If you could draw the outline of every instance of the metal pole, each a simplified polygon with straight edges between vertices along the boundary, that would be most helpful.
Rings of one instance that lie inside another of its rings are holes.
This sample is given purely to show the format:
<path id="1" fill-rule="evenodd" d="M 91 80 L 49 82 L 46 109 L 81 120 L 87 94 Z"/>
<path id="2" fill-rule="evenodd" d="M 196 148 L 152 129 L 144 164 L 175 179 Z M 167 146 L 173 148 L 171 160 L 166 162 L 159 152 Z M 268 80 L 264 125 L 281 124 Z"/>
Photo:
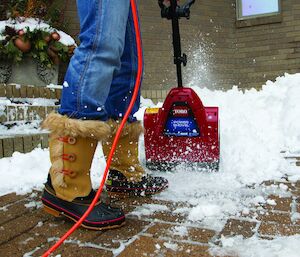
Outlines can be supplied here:
<path id="1" fill-rule="evenodd" d="M 182 56 L 181 49 L 181 43 L 179 27 L 179 19 L 176 9 L 177 11 L 177 0 L 171 0 L 170 2 L 171 4 L 170 9 L 171 7 L 172 17 L 172 36 L 173 40 L 174 58 L 174 64 L 176 64 L 177 73 L 177 77 L 178 87 L 183 87 L 182 80 L 182 72 L 181 67 L 182 59 L 181 54 Z"/>

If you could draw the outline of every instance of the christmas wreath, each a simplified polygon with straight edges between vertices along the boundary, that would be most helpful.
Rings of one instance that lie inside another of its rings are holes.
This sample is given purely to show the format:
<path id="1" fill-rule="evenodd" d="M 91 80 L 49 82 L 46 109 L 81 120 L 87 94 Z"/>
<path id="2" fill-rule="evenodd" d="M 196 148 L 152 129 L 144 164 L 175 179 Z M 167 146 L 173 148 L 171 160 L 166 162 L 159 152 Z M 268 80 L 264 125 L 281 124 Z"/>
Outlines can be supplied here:
<path id="1" fill-rule="evenodd" d="M 59 64 L 60 61 L 67 62 L 74 50 L 76 44 L 73 38 L 62 31 L 53 27 L 55 23 L 58 27 L 62 27 L 65 23 L 61 21 L 61 11 L 54 8 L 55 4 L 55 1 L 35 0 L 13 0 L 9 6 L 7 13 L 8 19 L 6 20 L 0 21 L 0 59 L 9 61 L 18 62 L 22 61 L 23 58 L 29 56 L 35 59 L 43 65 L 47 67 L 52 67 L 53 64 Z"/>

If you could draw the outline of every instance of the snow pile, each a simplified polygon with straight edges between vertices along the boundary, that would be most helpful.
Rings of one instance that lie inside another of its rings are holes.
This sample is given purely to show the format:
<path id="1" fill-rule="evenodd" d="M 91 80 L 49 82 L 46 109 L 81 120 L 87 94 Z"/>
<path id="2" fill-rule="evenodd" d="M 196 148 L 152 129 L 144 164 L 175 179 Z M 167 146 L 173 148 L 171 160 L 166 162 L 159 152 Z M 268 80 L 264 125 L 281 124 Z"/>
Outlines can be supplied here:
<path id="1" fill-rule="evenodd" d="M 212 246 L 210 253 L 214 256 L 228 256 L 251 257 L 255 256 L 258 257 L 281 257 L 285 256 L 292 257 L 298 257 L 300 250 L 300 235 L 294 235 L 296 236 L 282 237 L 278 237 L 272 240 L 263 240 L 256 237 L 252 237 L 248 239 L 244 239 L 240 236 L 228 238 L 221 238 L 222 247 Z"/>
<path id="2" fill-rule="evenodd" d="M 0 195 L 2 195 L 13 192 L 17 192 L 18 194 L 22 194 L 30 192 L 34 188 L 40 189 L 45 181 L 47 172 L 50 165 L 49 154 L 48 150 L 36 149 L 28 154 L 23 154 L 15 152 L 12 157 L 8 158 L 4 158 L 0 159 L 0 174 L 1 178 L 0 191 Z"/>
<path id="3" fill-rule="evenodd" d="M 280 177 L 282 170 L 286 170 L 285 164 L 281 157 L 281 151 L 296 152 L 300 150 L 300 124 L 295 117 L 300 117 L 300 74 L 287 75 L 277 78 L 275 82 L 268 81 L 263 87 L 261 91 L 257 91 L 253 89 L 243 92 L 234 87 L 230 90 L 225 92 L 219 91 L 211 91 L 207 89 L 193 88 L 199 95 L 206 106 L 219 106 L 220 110 L 221 166 L 221 171 L 238 175 L 242 183 L 251 183 L 260 182 L 265 179 Z"/>
<path id="4" fill-rule="evenodd" d="M 50 33 L 55 31 L 60 34 L 60 38 L 59 42 L 67 46 L 77 45 L 76 44 L 73 38 L 69 35 L 62 31 L 54 29 L 48 24 L 41 20 L 34 18 L 20 18 L 16 19 L 12 19 L 1 21 L 0 22 L 0 35 L 4 30 L 6 25 L 13 28 L 18 31 L 18 30 L 22 30 L 26 33 L 27 30 L 32 31 L 36 29 L 45 31 Z M 5 38 L 0 38 L 1 41 Z"/>

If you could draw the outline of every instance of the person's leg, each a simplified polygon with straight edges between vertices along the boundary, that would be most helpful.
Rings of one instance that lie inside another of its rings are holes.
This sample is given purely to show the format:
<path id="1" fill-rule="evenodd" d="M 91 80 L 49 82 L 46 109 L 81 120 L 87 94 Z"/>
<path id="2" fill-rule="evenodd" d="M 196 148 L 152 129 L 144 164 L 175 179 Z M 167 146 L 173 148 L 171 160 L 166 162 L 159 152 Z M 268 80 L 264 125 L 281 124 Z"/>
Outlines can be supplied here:
<path id="1" fill-rule="evenodd" d="M 70 62 L 65 78 L 64 85 L 59 113 L 67 115 L 73 118 L 88 119 L 107 120 L 108 116 L 104 106 L 109 93 L 113 78 L 121 66 L 121 57 L 124 51 L 126 26 L 130 7 L 129 0 L 85 0 L 83 1 L 77 0 L 77 3 L 81 26 L 80 38 L 81 42 Z"/>
<path id="2" fill-rule="evenodd" d="M 120 69 L 116 70 L 114 74 L 109 93 L 105 106 L 109 119 L 115 119 L 113 120 L 121 119 L 124 115 L 128 108 L 135 85 L 138 68 L 137 46 L 136 43 L 136 32 L 134 26 L 133 21 L 133 17 L 131 8 L 130 8 L 127 22 L 125 38 L 125 44 L 123 53 L 121 59 L 121 65 Z M 140 90 L 136 100 L 132 111 L 128 121 L 133 123 L 137 119 L 132 115 L 139 110 L 140 102 Z"/>
<path id="3" fill-rule="evenodd" d="M 46 211 L 54 215 L 63 215 L 73 220 L 78 220 L 86 210 L 94 194 L 92 190 L 90 175 L 90 169 L 95 150 L 98 142 L 103 140 L 112 133 L 110 126 L 106 123 L 107 115 L 104 106 L 110 87 L 114 73 L 119 69 L 125 42 L 125 33 L 129 10 L 129 0 L 77 0 L 81 29 L 80 38 L 81 42 L 70 62 L 65 79 L 59 114 L 50 114 L 43 123 L 43 127 L 51 131 L 49 142 L 50 148 L 50 158 L 52 163 L 42 199 Z M 98 203 L 93 211 L 84 222 L 84 226 L 93 229 L 102 229 L 123 225 L 125 217 L 122 211 L 101 203 Z"/>
<path id="4" fill-rule="evenodd" d="M 107 192 L 115 192 L 124 193 L 132 195 L 148 195 L 160 192 L 168 186 L 168 182 L 164 178 L 145 176 L 145 170 L 140 163 L 138 156 L 138 145 L 139 137 L 143 131 L 142 124 L 132 115 L 139 109 L 140 101 L 140 95 L 139 95 L 126 125 L 119 140 L 111 165 L 109 174 L 106 185 Z M 132 11 L 130 10 L 126 28 L 125 45 L 123 54 L 121 58 L 121 69 L 117 70 L 114 76 L 108 98 L 105 105 L 109 119 L 109 123 L 112 129 L 112 135 L 103 144 L 103 149 L 105 156 L 108 156 L 115 133 L 119 126 L 118 120 L 123 117 L 129 105 L 136 81 L 138 66 L 136 38 L 136 32 L 134 28 Z"/>

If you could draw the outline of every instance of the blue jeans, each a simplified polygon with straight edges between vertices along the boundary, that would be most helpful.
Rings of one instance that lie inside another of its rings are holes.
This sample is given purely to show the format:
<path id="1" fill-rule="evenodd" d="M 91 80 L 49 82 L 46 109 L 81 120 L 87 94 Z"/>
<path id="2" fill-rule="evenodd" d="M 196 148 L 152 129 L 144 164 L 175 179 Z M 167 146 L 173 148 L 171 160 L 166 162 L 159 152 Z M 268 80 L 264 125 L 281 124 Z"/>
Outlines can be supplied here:
<path id="1" fill-rule="evenodd" d="M 80 34 L 79 38 L 81 42 L 71 59 L 66 73 L 59 112 L 60 114 L 69 116 L 71 118 L 105 121 L 110 118 L 117 119 L 122 117 L 126 111 L 130 101 L 136 78 L 137 70 L 137 53 L 135 37 L 135 32 L 130 4 L 130 0 L 77 0 L 77 5 L 80 23 Z M 129 118 L 129 122 L 135 121 L 133 114 L 139 109 L 140 99 L 139 95 Z"/>

